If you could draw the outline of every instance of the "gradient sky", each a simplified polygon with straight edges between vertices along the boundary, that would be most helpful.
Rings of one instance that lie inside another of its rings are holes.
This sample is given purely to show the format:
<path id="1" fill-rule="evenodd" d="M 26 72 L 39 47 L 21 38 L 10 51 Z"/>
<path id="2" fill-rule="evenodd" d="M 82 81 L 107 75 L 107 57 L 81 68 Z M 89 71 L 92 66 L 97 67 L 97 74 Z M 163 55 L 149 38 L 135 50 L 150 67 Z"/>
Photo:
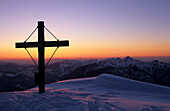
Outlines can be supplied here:
<path id="1" fill-rule="evenodd" d="M 42 20 L 45 22 L 45 26 L 57 37 L 61 40 L 70 40 L 70 47 L 59 48 L 57 52 L 54 57 L 57 58 L 82 58 L 91 57 L 89 58 L 98 57 L 111 57 L 134 56 L 170 56 L 170 0 L 1 0 L 0 3 L 0 59 L 30 58 L 24 49 L 15 49 L 15 42 L 23 42 L 31 33 L 37 25 L 37 21 Z M 50 57 L 50 55 L 55 48 L 47 48 L 46 52 L 46 57 Z M 37 49 L 29 49 L 33 56 L 37 58 Z M 37 40 L 37 32 L 32 37 L 31 41 Z M 51 40 L 55 40 L 48 34 L 46 34 L 46 39 Z"/>

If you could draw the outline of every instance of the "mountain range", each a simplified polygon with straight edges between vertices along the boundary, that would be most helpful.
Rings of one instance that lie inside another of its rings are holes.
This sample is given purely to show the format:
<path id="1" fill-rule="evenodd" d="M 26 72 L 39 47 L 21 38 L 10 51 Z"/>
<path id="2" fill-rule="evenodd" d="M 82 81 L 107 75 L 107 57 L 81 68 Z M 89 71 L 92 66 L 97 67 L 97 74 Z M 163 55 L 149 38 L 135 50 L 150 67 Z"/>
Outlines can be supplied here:
<path id="1" fill-rule="evenodd" d="M 160 62 L 157 60 L 155 60 L 151 62 L 145 62 L 131 58 L 131 57 L 128 56 L 122 59 L 118 58 L 110 58 L 102 60 L 93 59 L 89 60 L 65 60 L 51 64 L 47 67 L 46 71 L 45 80 L 46 78 L 46 83 L 48 83 L 69 79 L 79 78 L 90 77 L 94 77 L 99 75 L 103 73 L 107 73 L 127 78 L 145 82 L 167 86 L 170 86 L 170 63 L 166 63 Z M 0 92 L 11 91 L 21 90 L 25 90 L 31 88 L 35 86 L 34 81 L 34 72 L 37 71 L 37 68 L 31 65 L 22 65 L 11 63 L 0 62 Z"/>

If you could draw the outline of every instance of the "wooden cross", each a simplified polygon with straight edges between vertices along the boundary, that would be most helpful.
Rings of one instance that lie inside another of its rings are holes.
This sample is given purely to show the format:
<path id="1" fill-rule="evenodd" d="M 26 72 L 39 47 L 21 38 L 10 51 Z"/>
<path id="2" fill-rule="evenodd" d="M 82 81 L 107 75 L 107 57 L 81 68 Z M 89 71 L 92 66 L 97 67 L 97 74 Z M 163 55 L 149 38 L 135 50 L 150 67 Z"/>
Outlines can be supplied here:
<path id="1" fill-rule="evenodd" d="M 38 21 L 38 42 L 28 42 L 16 43 L 16 48 L 29 48 L 38 47 L 38 72 L 39 70 L 38 74 L 38 78 L 39 76 L 38 81 L 39 93 L 45 93 L 45 59 L 44 55 L 45 51 L 45 47 L 56 47 L 65 46 L 69 46 L 69 42 L 68 40 L 62 41 L 44 41 L 44 22 L 42 21 Z"/>

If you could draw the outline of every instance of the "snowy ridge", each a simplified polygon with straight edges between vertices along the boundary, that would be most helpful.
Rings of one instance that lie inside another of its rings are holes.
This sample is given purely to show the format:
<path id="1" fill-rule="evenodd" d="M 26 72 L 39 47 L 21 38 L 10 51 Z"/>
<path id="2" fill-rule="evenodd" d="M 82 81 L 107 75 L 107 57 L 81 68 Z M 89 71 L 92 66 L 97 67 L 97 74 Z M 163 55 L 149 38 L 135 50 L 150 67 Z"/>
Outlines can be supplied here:
<path id="1" fill-rule="evenodd" d="M 170 107 L 170 98 L 169 91 L 170 93 L 170 88 L 151 84 L 147 83 L 139 82 L 112 75 L 103 74 L 99 76 L 91 78 L 77 79 L 71 80 L 67 80 L 46 85 L 46 90 L 47 90 L 45 94 L 37 94 L 37 89 L 35 88 L 25 91 L 18 92 L 0 93 L 0 110 L 21 111 L 51 111 L 53 110 L 58 111 L 169 111 Z"/>
<path id="2" fill-rule="evenodd" d="M 68 74 L 71 77 L 69 78 L 83 77 L 88 77 L 100 75 L 102 73 L 107 73 L 123 77 L 141 81 L 157 84 L 168 86 L 170 86 L 170 74 L 169 76 L 170 70 L 170 64 L 168 63 L 158 62 L 160 61 L 155 60 L 152 62 L 143 62 L 139 60 L 136 60 L 128 56 L 122 59 L 118 58 L 116 58 L 107 59 L 100 61 L 99 61 L 95 64 L 93 64 L 81 67 Z M 69 76 L 66 76 L 62 78 L 66 78 Z M 75 75 L 76 74 L 78 75 Z"/>
<path id="3" fill-rule="evenodd" d="M 136 65 L 140 66 L 141 69 L 144 65 L 145 67 L 144 62 L 137 60 L 134 59 L 128 56 L 124 58 L 123 59 L 117 58 L 105 59 L 107 60 L 102 61 L 100 65 L 99 64 L 98 68 L 103 68 L 107 66 L 111 67 L 115 67 L 116 65 L 116 67 L 121 66 L 122 67 L 126 67 L 130 65 Z"/>
<path id="4" fill-rule="evenodd" d="M 124 78 L 121 77 L 108 74 L 103 74 L 96 78 L 96 80 L 102 83 L 100 83 L 100 84 L 111 88 L 121 90 L 134 91 L 145 93 L 158 94 L 162 94 L 169 95 L 170 93 L 170 88 L 168 87 L 152 84 L 144 82 L 134 80 L 130 79 Z"/>
<path id="5" fill-rule="evenodd" d="M 49 65 L 49 69 L 48 67 L 47 72 L 51 71 L 52 68 L 52 73 L 54 73 L 53 69 L 57 70 L 58 73 L 59 71 L 58 76 L 62 76 L 67 74 L 72 71 L 75 70 L 75 69 L 80 67 L 83 66 L 90 64 L 92 64 L 98 62 L 98 60 L 97 59 L 93 59 L 91 60 L 86 60 L 82 61 L 78 60 L 64 60 L 60 62 Z"/>

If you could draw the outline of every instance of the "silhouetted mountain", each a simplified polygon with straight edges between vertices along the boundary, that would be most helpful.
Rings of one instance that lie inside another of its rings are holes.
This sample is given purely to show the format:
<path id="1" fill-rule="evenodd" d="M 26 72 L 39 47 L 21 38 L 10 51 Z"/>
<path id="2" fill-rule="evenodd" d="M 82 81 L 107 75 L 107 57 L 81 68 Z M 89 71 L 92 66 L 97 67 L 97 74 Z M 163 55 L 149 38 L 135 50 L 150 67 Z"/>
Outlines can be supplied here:
<path id="1" fill-rule="evenodd" d="M 103 60 L 99 60 L 101 61 L 95 59 L 83 61 L 79 60 L 65 60 L 49 65 L 46 70 L 46 83 L 49 83 L 61 80 L 77 78 L 86 77 L 93 77 L 99 75 L 103 73 L 107 73 L 123 77 L 141 81 L 168 86 L 170 86 L 170 64 L 168 63 L 158 62 L 160 61 L 155 60 L 151 62 L 144 62 L 137 60 L 134 59 L 128 56 L 122 59 L 118 58 L 112 58 Z M 10 63 L 1 63 L 0 61 L 0 92 L 7 91 L 24 90 L 35 86 L 34 83 L 34 72 L 37 71 L 37 68 L 33 66 L 29 66 L 21 65 Z"/>
<path id="2" fill-rule="evenodd" d="M 33 73 L 31 72 L 34 72 L 34 67 L 32 66 L 23 65 L 7 62 L 0 62 L 0 92 L 9 91 L 11 91 L 24 90 L 32 87 L 35 86 L 33 80 L 34 82 Z"/>

